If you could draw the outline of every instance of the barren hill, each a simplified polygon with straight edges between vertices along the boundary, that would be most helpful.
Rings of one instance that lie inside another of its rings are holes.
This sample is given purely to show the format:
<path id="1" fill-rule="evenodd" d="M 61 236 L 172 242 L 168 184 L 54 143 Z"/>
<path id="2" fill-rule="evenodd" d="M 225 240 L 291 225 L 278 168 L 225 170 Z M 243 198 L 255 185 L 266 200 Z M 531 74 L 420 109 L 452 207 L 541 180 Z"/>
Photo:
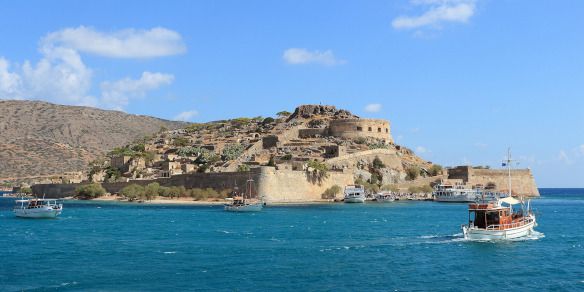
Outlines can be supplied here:
<path id="1" fill-rule="evenodd" d="M 24 101 L 0 100 L 0 179 L 57 175 L 69 171 L 83 171 L 87 169 L 88 162 L 103 155 L 114 147 L 118 147 L 128 144 L 137 139 L 156 133 L 163 127 L 170 129 L 185 127 L 184 123 L 169 121 L 146 116 L 132 115 L 117 111 L 110 111 L 87 107 L 58 105 L 39 101 Z"/>

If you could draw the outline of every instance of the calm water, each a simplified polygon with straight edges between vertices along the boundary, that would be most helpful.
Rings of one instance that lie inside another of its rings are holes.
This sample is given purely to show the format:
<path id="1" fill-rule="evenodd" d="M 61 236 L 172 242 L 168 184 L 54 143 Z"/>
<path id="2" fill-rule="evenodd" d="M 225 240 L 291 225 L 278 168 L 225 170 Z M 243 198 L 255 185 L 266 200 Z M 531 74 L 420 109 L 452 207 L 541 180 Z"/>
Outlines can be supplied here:
<path id="1" fill-rule="evenodd" d="M 467 220 L 466 205 L 423 202 L 353 205 L 346 204 L 270 207 L 257 214 L 225 213 L 220 206 L 155 206 L 77 202 L 67 202 L 62 217 L 56 220 L 16 219 L 9 210 L 13 200 L 0 198 L 0 291 L 84 290 L 127 290 L 136 291 L 159 290 L 330 290 L 362 291 L 371 290 L 490 290 L 506 288 L 530 290 L 584 290 L 584 189 L 542 189 L 542 198 L 532 202 L 539 215 L 537 231 L 545 234 L 529 240 L 493 243 L 467 242 L 461 238 L 460 225 Z"/>

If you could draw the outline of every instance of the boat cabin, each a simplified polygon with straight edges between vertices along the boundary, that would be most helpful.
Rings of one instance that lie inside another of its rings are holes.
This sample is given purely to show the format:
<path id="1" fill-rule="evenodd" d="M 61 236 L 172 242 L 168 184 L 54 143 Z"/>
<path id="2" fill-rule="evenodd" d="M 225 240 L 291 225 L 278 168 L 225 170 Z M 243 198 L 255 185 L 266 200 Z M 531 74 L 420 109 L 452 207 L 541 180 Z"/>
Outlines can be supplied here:
<path id="1" fill-rule="evenodd" d="M 16 205 L 17 208 L 24 209 L 35 209 L 39 208 L 48 207 L 59 206 L 56 199 L 23 199 L 21 200 L 17 200 L 15 201 Z"/>
<path id="2" fill-rule="evenodd" d="M 520 202 L 512 197 L 501 200 L 504 203 L 509 203 L 508 207 L 492 202 L 484 203 L 473 203 L 469 204 L 469 225 L 477 228 L 491 230 L 503 230 L 518 227 L 525 224 L 525 222 L 522 210 L 513 210 L 512 205 Z"/>

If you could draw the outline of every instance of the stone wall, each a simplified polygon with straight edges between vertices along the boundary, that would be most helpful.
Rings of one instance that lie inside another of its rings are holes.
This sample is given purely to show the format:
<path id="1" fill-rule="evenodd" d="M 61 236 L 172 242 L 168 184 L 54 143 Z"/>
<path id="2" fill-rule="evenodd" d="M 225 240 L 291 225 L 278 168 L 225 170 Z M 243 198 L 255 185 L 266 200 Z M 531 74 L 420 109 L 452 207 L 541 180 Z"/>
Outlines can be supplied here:
<path id="1" fill-rule="evenodd" d="M 396 150 L 384 149 L 375 149 L 371 150 L 362 151 L 327 160 L 325 162 L 330 168 L 335 169 L 352 169 L 356 168 L 358 163 L 364 160 L 370 164 L 377 157 L 389 168 L 401 171 L 403 171 L 403 167 L 400 159 L 397 154 Z"/>
<path id="2" fill-rule="evenodd" d="M 153 182 L 157 182 L 162 186 L 184 186 L 188 189 L 195 188 L 212 188 L 218 191 L 230 190 L 236 185 L 244 191 L 246 182 L 250 178 L 254 179 L 258 193 L 264 197 L 268 203 L 289 202 L 300 202 L 319 201 L 323 192 L 328 188 L 336 184 L 342 188 L 353 183 L 353 174 L 346 172 L 328 172 L 328 177 L 319 181 L 304 171 L 278 170 L 272 167 L 262 167 L 254 168 L 249 172 L 199 173 L 179 175 L 153 180 L 137 180 L 129 182 L 109 183 L 101 184 L 109 193 L 118 193 L 121 189 L 130 184 L 146 185 Z M 32 187 L 35 194 L 44 195 L 48 198 L 60 198 L 73 196 L 76 188 L 83 184 L 39 184 Z M 337 196 L 342 197 L 342 193 Z"/>
<path id="3" fill-rule="evenodd" d="M 390 132 L 390 125 L 389 121 L 380 119 L 343 119 L 339 120 L 331 120 L 329 126 L 329 135 L 344 138 L 353 139 L 361 137 L 366 138 L 370 137 L 386 141 L 386 143 L 393 142 Z"/>
<path id="4" fill-rule="evenodd" d="M 448 170 L 448 179 L 461 179 L 466 183 L 472 185 L 480 184 L 484 186 L 494 182 L 496 191 L 508 192 L 508 170 L 500 169 L 496 170 L 490 169 L 476 169 L 469 166 L 460 166 Z M 516 169 L 511 171 L 512 192 L 515 194 L 529 196 L 539 196 L 539 192 L 533 176 L 530 169 Z"/>
<path id="5" fill-rule="evenodd" d="M 335 172 L 329 171 L 328 176 L 320 181 L 305 171 L 281 170 L 277 170 L 274 168 L 264 167 L 262 170 L 259 180 L 259 193 L 264 195 L 268 203 L 284 202 L 289 203 L 297 203 L 315 201 L 321 201 L 324 191 L 334 185 L 339 185 L 343 190 L 346 185 L 353 184 L 353 174 L 349 172 Z M 342 192 L 336 196 L 342 199 Z"/>
<path id="6" fill-rule="evenodd" d="M 329 136 L 329 129 L 327 128 L 308 128 L 306 129 L 299 129 L 298 137 L 305 139 L 303 138 L 322 137 Z"/>

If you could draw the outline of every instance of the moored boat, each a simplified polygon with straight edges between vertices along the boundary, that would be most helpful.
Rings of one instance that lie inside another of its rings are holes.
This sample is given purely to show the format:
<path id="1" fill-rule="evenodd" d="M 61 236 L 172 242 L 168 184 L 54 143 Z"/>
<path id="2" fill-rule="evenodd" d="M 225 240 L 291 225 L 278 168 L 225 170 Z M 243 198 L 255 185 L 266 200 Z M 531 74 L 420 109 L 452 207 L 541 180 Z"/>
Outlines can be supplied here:
<path id="1" fill-rule="evenodd" d="M 350 185 L 345 187 L 344 194 L 344 202 L 347 203 L 364 203 L 366 199 L 365 190 L 363 186 L 359 185 Z"/>
<path id="2" fill-rule="evenodd" d="M 230 203 L 224 205 L 224 210 L 232 212 L 257 212 L 262 210 L 264 203 L 260 200 L 258 198 L 254 198 L 253 191 L 253 184 L 254 180 L 250 178 L 246 183 L 246 192 L 242 194 L 238 194 L 237 188 L 234 189 L 232 200 Z"/>
<path id="3" fill-rule="evenodd" d="M 391 202 L 395 201 L 395 196 L 390 192 L 382 192 L 375 194 L 375 200 L 380 203 Z"/>
<path id="4" fill-rule="evenodd" d="M 15 216 L 25 218 L 55 218 L 61 214 L 63 208 L 62 204 L 55 199 L 26 199 L 22 198 L 15 201 L 16 204 L 13 210 Z"/>

